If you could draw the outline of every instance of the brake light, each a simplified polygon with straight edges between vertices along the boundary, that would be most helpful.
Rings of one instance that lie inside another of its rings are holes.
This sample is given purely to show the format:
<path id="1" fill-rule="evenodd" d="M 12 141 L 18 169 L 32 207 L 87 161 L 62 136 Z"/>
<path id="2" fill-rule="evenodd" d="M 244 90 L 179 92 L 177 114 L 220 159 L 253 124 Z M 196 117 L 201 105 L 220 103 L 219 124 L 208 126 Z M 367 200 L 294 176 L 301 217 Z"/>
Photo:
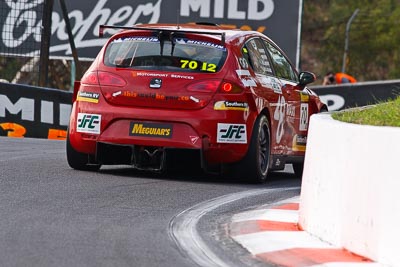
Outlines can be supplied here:
<path id="1" fill-rule="evenodd" d="M 100 85 L 117 86 L 118 86 L 122 87 L 126 85 L 126 81 L 121 77 L 107 72 L 98 72 L 98 74 Z"/>
<path id="2" fill-rule="evenodd" d="M 88 82 L 92 84 L 99 84 L 98 77 L 96 73 L 93 73 L 89 75 L 88 78 Z"/>
<path id="3" fill-rule="evenodd" d="M 235 84 L 230 82 L 225 81 L 221 83 L 220 89 L 220 93 L 224 93 L 237 94 L 242 93 L 243 89 L 243 88 Z"/>
<path id="4" fill-rule="evenodd" d="M 207 92 L 214 93 L 212 92 L 216 92 L 221 82 L 221 80 L 208 80 L 206 81 L 196 82 L 189 85 L 187 88 L 188 91 Z"/>
<path id="5" fill-rule="evenodd" d="M 92 72 L 85 74 L 81 81 L 81 83 L 85 84 L 96 85 L 107 86 L 111 86 L 122 87 L 126 85 L 126 81 L 121 77 L 117 75 L 108 72 L 104 72 L 98 71 L 100 72 Z"/>
<path id="6" fill-rule="evenodd" d="M 223 83 L 222 83 L 221 87 L 223 92 L 231 93 L 229 92 L 231 92 L 233 87 L 231 83 L 225 82 Z"/>

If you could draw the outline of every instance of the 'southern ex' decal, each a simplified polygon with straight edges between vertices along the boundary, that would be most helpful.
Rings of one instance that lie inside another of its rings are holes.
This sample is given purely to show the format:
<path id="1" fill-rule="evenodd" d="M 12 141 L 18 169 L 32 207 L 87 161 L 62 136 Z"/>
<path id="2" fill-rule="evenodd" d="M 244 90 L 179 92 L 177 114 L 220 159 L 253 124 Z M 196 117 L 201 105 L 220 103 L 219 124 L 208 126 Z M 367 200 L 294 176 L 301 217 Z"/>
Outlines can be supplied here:
<path id="1" fill-rule="evenodd" d="M 100 94 L 99 93 L 87 92 L 79 91 L 77 95 L 77 101 L 86 102 L 94 103 L 98 103 L 99 101 Z"/>
<path id="2" fill-rule="evenodd" d="M 249 104 L 245 102 L 229 101 L 219 101 L 214 104 L 214 110 L 231 110 L 244 111 L 248 111 L 249 109 Z"/>
<path id="3" fill-rule="evenodd" d="M 295 135 L 293 138 L 292 146 L 292 150 L 295 151 L 303 151 L 303 153 L 306 149 L 307 137 L 306 135 Z"/>

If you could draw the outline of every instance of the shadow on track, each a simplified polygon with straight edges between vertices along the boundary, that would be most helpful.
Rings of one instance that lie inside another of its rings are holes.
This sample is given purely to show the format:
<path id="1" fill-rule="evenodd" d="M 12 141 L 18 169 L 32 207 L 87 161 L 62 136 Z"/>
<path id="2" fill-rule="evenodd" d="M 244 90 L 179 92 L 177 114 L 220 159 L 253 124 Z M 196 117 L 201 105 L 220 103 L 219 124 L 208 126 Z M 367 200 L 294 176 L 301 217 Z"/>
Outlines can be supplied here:
<path id="1" fill-rule="evenodd" d="M 125 165 L 119 165 L 115 166 L 104 166 L 97 172 L 100 174 L 110 174 L 125 177 L 147 179 L 156 179 L 172 181 L 209 183 L 240 185 L 248 185 L 252 187 L 259 187 L 268 186 L 272 183 L 284 180 L 293 180 L 294 183 L 298 184 L 301 179 L 295 175 L 291 167 L 287 167 L 282 171 L 271 171 L 268 175 L 267 181 L 263 184 L 255 184 L 242 179 L 237 179 L 226 176 L 225 175 L 205 173 L 199 170 L 177 170 L 159 173 L 155 172 L 145 171 L 138 170 Z"/>

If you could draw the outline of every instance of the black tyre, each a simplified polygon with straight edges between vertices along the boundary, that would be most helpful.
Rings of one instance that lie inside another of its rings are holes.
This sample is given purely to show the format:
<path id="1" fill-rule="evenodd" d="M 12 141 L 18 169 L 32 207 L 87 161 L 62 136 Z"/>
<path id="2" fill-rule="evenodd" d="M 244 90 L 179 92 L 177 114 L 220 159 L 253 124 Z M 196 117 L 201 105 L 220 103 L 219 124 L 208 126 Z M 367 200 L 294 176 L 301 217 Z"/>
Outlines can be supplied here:
<path id="1" fill-rule="evenodd" d="M 69 134 L 67 134 L 66 147 L 67 160 L 70 167 L 74 169 L 80 170 L 91 171 L 97 171 L 102 166 L 98 164 L 88 164 L 89 160 L 89 155 L 87 154 L 82 153 L 78 152 L 74 149 L 70 143 L 69 138 Z"/>
<path id="2" fill-rule="evenodd" d="M 301 179 L 302 177 L 304 166 L 304 162 L 301 162 L 297 163 L 292 163 L 292 165 L 294 172 L 296 176 L 296 177 Z"/>
<path id="3" fill-rule="evenodd" d="M 258 119 L 256 120 L 252 134 L 248 151 L 244 159 L 236 165 L 235 172 L 239 175 L 241 179 L 255 183 L 263 183 L 266 181 L 269 167 L 270 155 L 270 131 L 268 119 L 265 115 L 260 115 Z"/>

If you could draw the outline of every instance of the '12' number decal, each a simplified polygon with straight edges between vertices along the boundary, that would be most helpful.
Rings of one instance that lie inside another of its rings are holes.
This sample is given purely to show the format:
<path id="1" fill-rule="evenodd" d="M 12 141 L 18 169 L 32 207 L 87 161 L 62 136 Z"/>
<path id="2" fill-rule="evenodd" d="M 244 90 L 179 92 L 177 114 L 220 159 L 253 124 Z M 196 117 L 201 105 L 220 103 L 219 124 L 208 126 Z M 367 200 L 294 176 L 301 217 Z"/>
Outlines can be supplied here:
<path id="1" fill-rule="evenodd" d="M 188 68 L 192 70 L 196 70 L 200 68 L 201 71 L 216 72 L 216 64 L 215 64 L 204 62 L 200 64 L 197 61 L 193 60 L 180 60 L 181 64 L 181 68 Z"/>

